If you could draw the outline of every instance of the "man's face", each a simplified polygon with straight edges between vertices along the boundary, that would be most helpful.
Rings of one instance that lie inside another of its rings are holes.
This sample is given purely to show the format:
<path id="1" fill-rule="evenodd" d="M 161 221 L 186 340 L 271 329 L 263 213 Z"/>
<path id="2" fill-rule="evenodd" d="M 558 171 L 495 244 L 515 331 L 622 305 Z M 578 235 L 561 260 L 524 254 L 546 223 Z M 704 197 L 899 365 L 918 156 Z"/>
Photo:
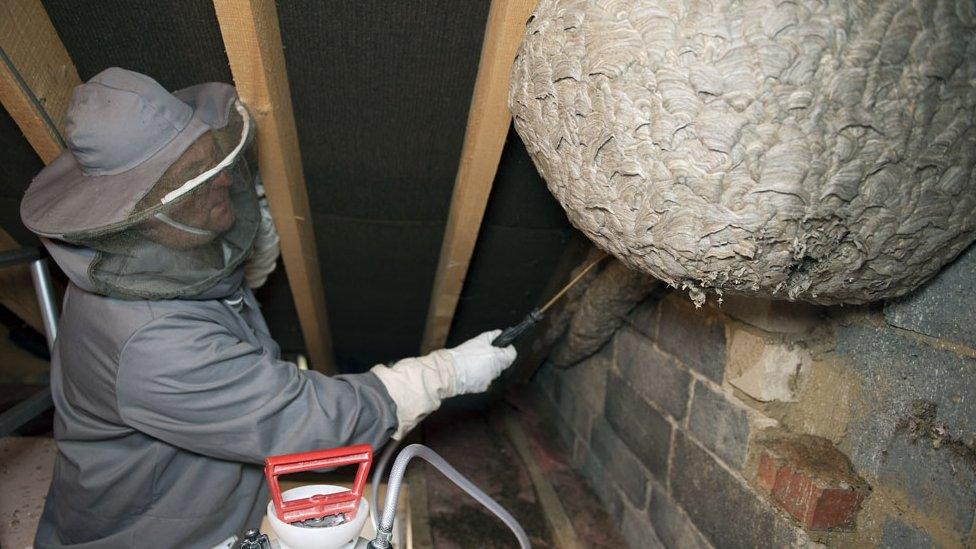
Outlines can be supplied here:
<path id="1" fill-rule="evenodd" d="M 168 247 L 180 249 L 187 249 L 205 244 L 213 240 L 215 236 L 228 230 L 233 226 L 236 219 L 230 192 L 234 179 L 229 172 L 230 167 L 220 172 L 204 183 L 201 188 L 191 191 L 191 195 L 181 200 L 172 208 L 164 213 L 177 223 L 211 234 L 197 234 L 154 220 L 150 222 L 150 232 L 154 240 Z M 196 140 L 168 171 L 177 174 L 187 174 L 187 180 L 213 166 L 222 156 L 212 135 L 208 133 Z"/>
<path id="2" fill-rule="evenodd" d="M 182 223 L 193 227 L 218 233 L 228 230 L 233 224 L 235 219 L 229 190 L 233 180 L 225 168 L 203 185 L 207 187 L 198 191 L 176 206 L 169 215 Z M 177 172 L 192 174 L 201 173 L 217 162 L 222 155 L 218 152 L 212 135 L 208 133 L 200 137 L 174 164 Z"/>

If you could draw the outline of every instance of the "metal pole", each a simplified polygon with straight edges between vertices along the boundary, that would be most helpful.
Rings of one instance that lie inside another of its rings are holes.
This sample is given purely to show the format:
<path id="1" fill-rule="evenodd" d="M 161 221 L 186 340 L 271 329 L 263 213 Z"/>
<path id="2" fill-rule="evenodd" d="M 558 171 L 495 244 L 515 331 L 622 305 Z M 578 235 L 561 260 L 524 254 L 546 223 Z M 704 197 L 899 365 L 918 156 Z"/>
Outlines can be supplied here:
<path id="1" fill-rule="evenodd" d="M 57 334 L 58 312 L 55 301 L 55 295 L 51 281 L 46 259 L 40 258 L 31 262 L 30 271 L 39 306 L 48 347 L 53 356 L 53 347 Z M 0 436 L 7 436 L 25 423 L 49 409 L 53 404 L 52 395 L 49 387 L 45 387 L 30 397 L 0 414 Z M 40 256 L 38 249 L 25 249 L 2 255 L 0 259 L 0 267 L 17 264 L 27 259 Z"/>
<path id="2" fill-rule="evenodd" d="M 49 350 L 53 353 L 54 343 L 57 335 L 58 313 L 55 301 L 55 294 L 52 285 L 46 259 L 42 258 L 31 262 L 30 270 L 39 306 Z"/>

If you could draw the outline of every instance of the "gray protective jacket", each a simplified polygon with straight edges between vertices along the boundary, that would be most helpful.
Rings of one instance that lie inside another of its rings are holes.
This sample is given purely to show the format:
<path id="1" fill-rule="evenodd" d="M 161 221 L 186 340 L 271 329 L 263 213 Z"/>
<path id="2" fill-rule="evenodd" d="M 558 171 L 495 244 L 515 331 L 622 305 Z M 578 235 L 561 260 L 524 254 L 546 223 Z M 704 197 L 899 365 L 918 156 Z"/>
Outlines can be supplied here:
<path id="1" fill-rule="evenodd" d="M 55 435 L 58 449 L 53 478 L 35 541 L 36 548 L 211 547 L 248 527 L 258 527 L 268 499 L 261 465 L 265 456 L 361 443 L 380 445 L 396 428 L 396 409 L 385 388 L 372 373 L 327 377 L 282 361 L 251 291 L 243 285 L 240 270 L 194 300 L 127 301 L 95 294 L 86 275 L 93 251 L 46 241 L 53 257 L 71 279 L 64 301 L 59 336 L 53 353 L 51 387 L 56 408 Z"/>

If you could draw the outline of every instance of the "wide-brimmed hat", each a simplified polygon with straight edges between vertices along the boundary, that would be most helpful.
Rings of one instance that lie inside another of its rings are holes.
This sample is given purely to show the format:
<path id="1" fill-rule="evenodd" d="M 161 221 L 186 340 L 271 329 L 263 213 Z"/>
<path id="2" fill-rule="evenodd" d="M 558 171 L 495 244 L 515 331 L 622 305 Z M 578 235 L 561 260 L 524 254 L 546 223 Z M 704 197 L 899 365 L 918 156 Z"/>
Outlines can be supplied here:
<path id="1" fill-rule="evenodd" d="M 190 87 L 170 93 L 150 77 L 120 68 L 108 68 L 75 89 L 67 112 L 65 132 L 68 149 L 38 174 L 29 187 L 21 203 L 21 216 L 26 227 L 43 237 L 64 238 L 73 235 L 109 230 L 114 226 L 124 226 L 131 218 L 135 207 L 174 162 L 205 132 L 225 127 L 233 106 L 247 119 L 246 112 L 237 100 L 236 90 L 228 84 L 213 82 Z"/>

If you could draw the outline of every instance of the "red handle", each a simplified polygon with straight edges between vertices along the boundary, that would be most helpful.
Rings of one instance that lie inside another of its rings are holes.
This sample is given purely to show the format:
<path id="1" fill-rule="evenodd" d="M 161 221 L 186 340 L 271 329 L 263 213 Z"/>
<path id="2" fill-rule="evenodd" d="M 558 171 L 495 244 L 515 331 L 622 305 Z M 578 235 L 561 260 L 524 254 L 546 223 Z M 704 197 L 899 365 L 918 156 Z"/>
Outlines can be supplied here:
<path id="1" fill-rule="evenodd" d="M 372 460 L 372 448 L 368 445 L 353 446 L 268 457 L 265 461 L 265 473 L 278 518 L 284 522 L 290 523 L 339 514 L 347 514 L 348 521 L 355 517 Z M 330 494 L 317 494 L 304 498 L 286 501 L 282 501 L 278 477 L 282 475 L 312 470 L 341 467 L 354 464 L 359 464 L 352 489 Z"/>

